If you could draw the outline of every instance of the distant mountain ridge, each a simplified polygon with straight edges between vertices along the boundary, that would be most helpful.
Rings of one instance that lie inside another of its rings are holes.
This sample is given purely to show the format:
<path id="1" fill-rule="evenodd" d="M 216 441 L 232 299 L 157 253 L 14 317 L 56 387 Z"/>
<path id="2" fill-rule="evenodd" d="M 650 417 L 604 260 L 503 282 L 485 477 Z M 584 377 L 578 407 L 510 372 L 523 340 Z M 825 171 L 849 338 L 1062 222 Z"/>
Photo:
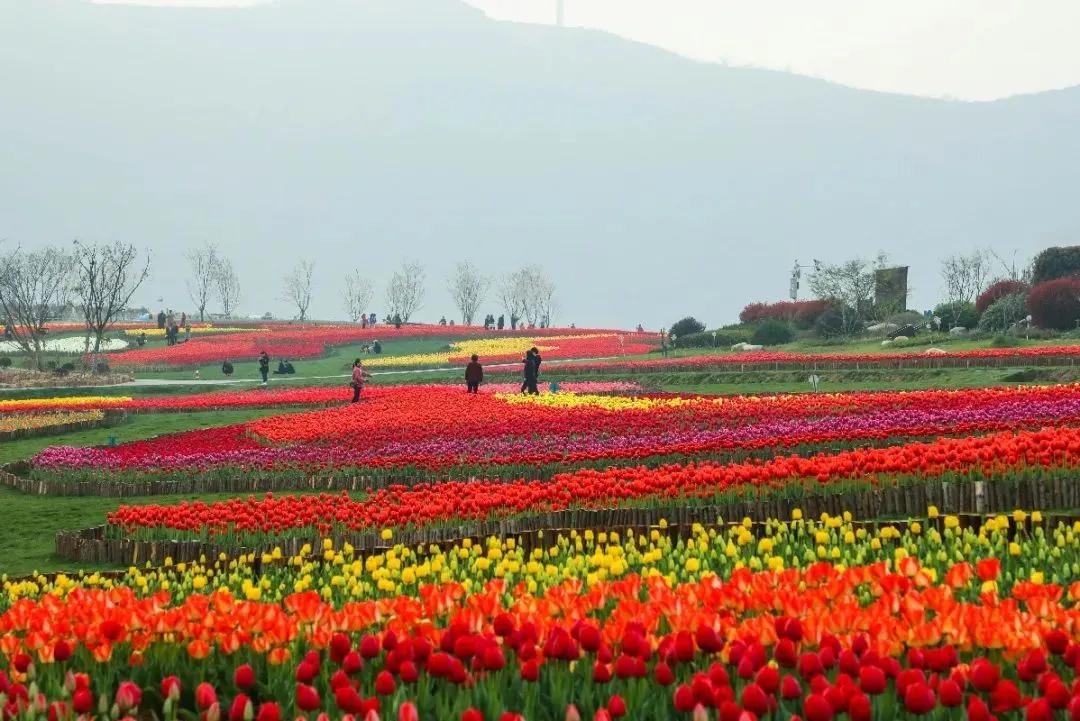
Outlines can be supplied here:
<path id="1" fill-rule="evenodd" d="M 949 102 L 857 90 L 780 72 L 713 66 L 599 32 L 499 22 L 456 0 L 289 0 L 241 10 L 92 5 L 76 0 L 0 0 L 0 158 L 0 238 L 29 245 L 80 238 L 120 238 L 151 246 L 155 253 L 153 286 L 145 301 L 184 306 L 183 248 L 208 238 L 218 241 L 232 254 L 241 274 L 245 310 L 286 312 L 274 283 L 298 255 L 316 259 L 316 316 L 338 316 L 345 269 L 357 266 L 381 283 L 403 257 L 420 257 L 428 266 L 427 318 L 452 313 L 443 278 L 454 262 L 467 256 L 494 273 L 531 260 L 546 265 L 560 285 L 561 320 L 583 324 L 660 325 L 691 312 L 713 323 L 733 320 L 744 303 L 786 296 L 788 269 L 796 258 L 833 260 L 885 250 L 912 269 L 915 306 L 929 305 L 938 295 L 938 258 L 979 244 L 1024 254 L 1080 238 L 1080 207 L 1074 196 L 1080 174 L 1080 88 L 983 103 Z"/>

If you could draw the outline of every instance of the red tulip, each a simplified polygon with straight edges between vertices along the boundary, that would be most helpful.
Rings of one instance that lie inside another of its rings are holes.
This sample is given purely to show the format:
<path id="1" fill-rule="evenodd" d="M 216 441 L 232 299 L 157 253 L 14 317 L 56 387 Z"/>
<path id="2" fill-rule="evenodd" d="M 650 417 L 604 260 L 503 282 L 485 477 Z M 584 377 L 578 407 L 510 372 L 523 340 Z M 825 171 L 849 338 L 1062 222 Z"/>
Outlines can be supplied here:
<path id="1" fill-rule="evenodd" d="M 996 685 L 1000 676 L 1000 672 L 998 667 L 985 659 L 980 658 L 974 661 L 971 666 L 970 679 L 973 686 L 978 690 L 984 693 L 992 691 Z"/>
<path id="2" fill-rule="evenodd" d="M 885 691 L 887 684 L 887 680 L 885 674 L 881 669 L 874 666 L 862 666 L 859 672 L 859 686 L 864 693 L 871 695 L 881 694 Z"/>
<path id="3" fill-rule="evenodd" d="M 162 679 L 160 686 L 160 692 L 162 697 L 168 699 L 172 699 L 174 702 L 179 699 L 181 692 L 181 683 L 178 677 L 174 675 Z"/>
<path id="4" fill-rule="evenodd" d="M 137 707 L 141 701 L 142 691 L 137 685 L 129 681 L 125 681 L 119 685 L 116 693 L 115 702 L 120 711 L 124 712 Z"/>
<path id="5" fill-rule="evenodd" d="M 903 700 L 905 708 L 910 712 L 918 715 L 922 715 L 928 713 L 933 710 L 936 705 L 936 699 L 933 690 L 924 683 L 919 680 L 907 686 L 904 692 Z"/>
<path id="6" fill-rule="evenodd" d="M 683 684 L 676 688 L 673 697 L 674 708 L 678 711 L 686 713 L 693 711 L 698 702 L 694 692 L 689 685 Z"/>
<path id="7" fill-rule="evenodd" d="M 416 706 L 411 702 L 403 702 L 398 709 L 398 721 L 419 721 L 419 715 Z"/>
<path id="8" fill-rule="evenodd" d="M 255 673 L 251 666 L 246 663 L 236 668 L 234 675 L 234 683 L 236 687 L 243 690 L 247 690 L 253 687 L 256 682 Z"/>
<path id="9" fill-rule="evenodd" d="M 375 636 L 367 635 L 361 639 L 360 648 L 361 656 L 366 659 L 374 658 L 380 655 L 380 645 L 379 641 Z"/>
<path id="10" fill-rule="evenodd" d="M 1046 699 L 1042 698 L 1035 700 L 1026 707 L 1025 714 L 1026 721 L 1051 721 L 1054 716 L 1054 711 Z"/>
<path id="11" fill-rule="evenodd" d="M 330 644 L 330 657 L 333 662 L 340 664 L 345 657 L 351 650 L 351 641 L 349 637 L 341 633 L 337 633 L 332 636 Z"/>
<path id="12" fill-rule="evenodd" d="M 338 708 L 346 713 L 359 714 L 364 710 L 362 700 L 358 692 L 351 685 L 345 685 L 335 689 L 334 693 L 335 703 Z"/>
<path id="13" fill-rule="evenodd" d="M 484 721 L 483 714 L 478 709 L 470 707 L 462 713 L 461 721 Z"/>
<path id="14" fill-rule="evenodd" d="M 206 710 L 214 703 L 218 701 L 216 692 L 213 686 L 206 682 L 202 682 L 195 688 L 195 699 L 197 707 L 202 710 Z"/>
<path id="15" fill-rule="evenodd" d="M 804 714 L 807 721 L 832 721 L 834 714 L 833 706 L 822 696 L 818 694 L 811 694 L 805 698 L 803 706 Z"/>
<path id="16" fill-rule="evenodd" d="M 321 707 L 321 700 L 318 692 L 314 687 L 298 682 L 296 690 L 296 704 L 299 709 L 305 712 L 315 711 Z"/>
<path id="17" fill-rule="evenodd" d="M 659 684 L 663 686 L 667 686 L 673 683 L 675 679 L 674 673 L 668 664 L 662 661 L 656 665 L 654 672 L 654 680 Z"/>
<path id="18" fill-rule="evenodd" d="M 957 707 L 963 704 L 963 694 L 958 684 L 954 681 L 950 679 L 946 679 L 939 684 L 938 689 L 938 695 L 942 706 L 947 707 Z"/>
<path id="19" fill-rule="evenodd" d="M 92 709 L 94 705 L 94 698 L 92 692 L 86 688 L 79 688 L 73 693 L 72 700 L 72 707 L 76 714 L 82 714 L 89 713 Z"/>
<path id="20" fill-rule="evenodd" d="M 851 721 L 871 721 L 872 717 L 872 702 L 868 696 L 860 692 L 855 694 L 848 700 L 847 711 Z"/>
<path id="21" fill-rule="evenodd" d="M 393 694 L 396 689 L 396 683 L 393 677 L 389 672 L 384 670 L 379 672 L 376 677 L 374 687 L 377 694 L 381 696 L 385 696 Z"/>
<path id="22" fill-rule="evenodd" d="M 258 712 L 256 717 L 256 721 L 281 721 L 281 713 L 279 705 L 275 702 L 264 702 L 259 707 Z"/>
<path id="23" fill-rule="evenodd" d="M 766 714 L 769 709 L 769 697 L 761 687 L 755 683 L 751 683 L 744 687 L 740 699 L 742 707 L 760 716 Z"/>
<path id="24" fill-rule="evenodd" d="M 72 654 L 71 646 L 65 641 L 62 638 L 55 643 L 53 651 L 53 657 L 56 662 L 63 662 L 68 660 Z"/>
<path id="25" fill-rule="evenodd" d="M 229 712 L 229 721 L 250 721 L 254 716 L 253 704 L 245 694 L 239 693 L 234 699 Z"/>

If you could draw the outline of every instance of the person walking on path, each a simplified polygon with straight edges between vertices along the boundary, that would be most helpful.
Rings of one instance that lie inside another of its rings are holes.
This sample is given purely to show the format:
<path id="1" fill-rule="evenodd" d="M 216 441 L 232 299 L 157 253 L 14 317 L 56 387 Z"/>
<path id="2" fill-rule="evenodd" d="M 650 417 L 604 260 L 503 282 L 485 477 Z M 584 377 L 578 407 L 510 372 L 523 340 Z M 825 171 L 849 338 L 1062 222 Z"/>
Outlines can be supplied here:
<path id="1" fill-rule="evenodd" d="M 470 363 L 466 365 L 465 378 L 467 386 L 467 392 L 475 394 L 478 393 L 478 389 L 483 380 L 483 370 L 482 366 L 478 361 L 478 355 L 472 354 Z"/>
<path id="2" fill-rule="evenodd" d="M 365 378 L 370 376 L 363 368 L 361 358 L 355 358 L 353 365 L 350 385 L 353 390 L 352 404 L 358 402 L 365 382 Z"/>
<path id="3" fill-rule="evenodd" d="M 269 356 L 265 350 L 260 353 L 259 360 L 259 369 L 262 379 L 262 386 L 268 386 L 268 379 L 270 363 Z"/>

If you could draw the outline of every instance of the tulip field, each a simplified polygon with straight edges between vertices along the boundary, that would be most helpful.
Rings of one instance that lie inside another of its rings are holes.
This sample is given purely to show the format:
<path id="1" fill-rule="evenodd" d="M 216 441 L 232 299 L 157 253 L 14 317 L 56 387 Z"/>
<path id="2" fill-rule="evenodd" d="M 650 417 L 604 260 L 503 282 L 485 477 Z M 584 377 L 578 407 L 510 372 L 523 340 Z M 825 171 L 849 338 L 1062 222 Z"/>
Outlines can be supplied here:
<path id="1" fill-rule="evenodd" d="M 334 348 L 400 335 L 424 344 L 364 359 L 371 371 L 455 369 L 428 379 L 372 376 L 356 404 L 344 380 L 314 386 L 306 377 L 263 387 L 124 389 L 0 396 L 0 435 L 53 432 L 0 474 L 9 530 L 0 531 L 0 557 L 19 547 L 5 532 L 56 545 L 47 573 L 0 558 L 0 721 L 422 721 L 659 721 L 1080 720 L 1080 385 L 1069 382 L 963 388 L 718 395 L 667 392 L 648 381 L 650 371 L 762 365 L 805 368 L 916 361 L 924 353 L 716 353 L 678 358 L 649 357 L 658 336 L 606 330 L 549 329 L 501 333 L 468 327 L 230 326 L 201 328 L 189 342 L 106 354 L 118 366 L 187 368 L 261 350 L 294 358 L 322 358 Z M 1070 364 L 1078 348 L 1060 344 L 959 350 L 932 357 L 964 366 Z M 535 344 L 545 358 L 539 395 L 521 395 L 520 354 Z M 159 422 L 170 431 L 125 438 L 122 424 L 90 436 L 64 432 L 68 424 Z M 457 371 L 474 352 L 491 364 L 479 393 L 467 394 Z"/>

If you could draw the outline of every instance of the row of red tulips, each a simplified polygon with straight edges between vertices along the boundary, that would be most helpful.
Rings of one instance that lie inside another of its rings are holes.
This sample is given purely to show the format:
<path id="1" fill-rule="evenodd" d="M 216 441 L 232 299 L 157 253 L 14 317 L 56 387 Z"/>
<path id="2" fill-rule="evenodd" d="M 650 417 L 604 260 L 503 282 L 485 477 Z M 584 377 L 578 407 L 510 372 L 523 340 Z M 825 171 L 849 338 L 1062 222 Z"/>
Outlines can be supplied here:
<path id="1" fill-rule="evenodd" d="M 951 438 L 880 448 L 860 449 L 808 457 L 786 457 L 724 465 L 712 461 L 650 468 L 645 466 L 586 469 L 556 475 L 549 481 L 450 481 L 391 487 L 372 491 L 358 500 L 345 495 L 294 496 L 236 499 L 207 504 L 201 501 L 171 505 L 122 506 L 108 515 L 108 523 L 128 533 L 157 529 L 174 534 L 286 533 L 300 528 L 328 532 L 335 529 L 366 530 L 388 527 L 416 527 L 461 520 L 476 520 L 574 508 L 592 508 L 631 504 L 679 504 L 715 499 L 729 492 L 751 490 L 768 493 L 811 493 L 816 486 L 911 479 L 988 479 L 1034 472 L 1044 475 L 1071 475 L 1080 459 L 1080 428 L 1049 428 L 1038 431 L 1006 432 L 983 436 Z"/>

